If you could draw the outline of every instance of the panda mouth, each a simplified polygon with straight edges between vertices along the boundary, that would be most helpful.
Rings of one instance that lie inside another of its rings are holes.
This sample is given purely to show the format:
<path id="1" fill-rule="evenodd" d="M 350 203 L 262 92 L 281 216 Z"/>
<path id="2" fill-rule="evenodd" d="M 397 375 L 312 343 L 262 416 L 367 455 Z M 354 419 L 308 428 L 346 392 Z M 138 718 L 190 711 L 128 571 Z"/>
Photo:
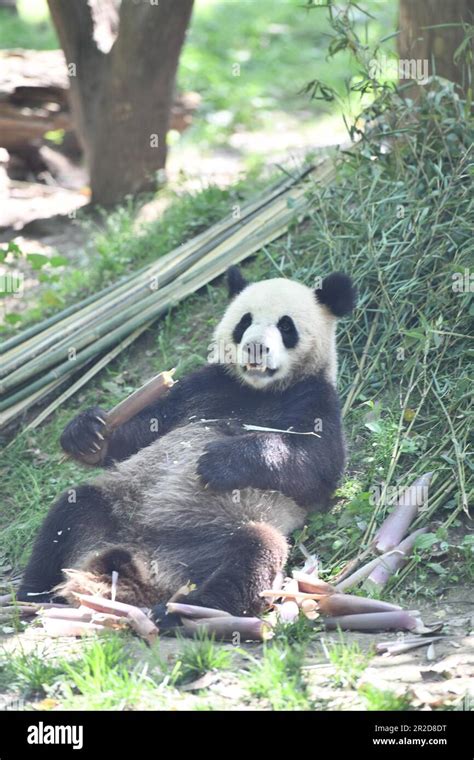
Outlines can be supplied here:
<path id="1" fill-rule="evenodd" d="M 243 369 L 246 374 L 251 376 L 260 377 L 266 376 L 269 377 L 273 376 L 277 371 L 277 369 L 270 368 L 264 364 L 250 363 L 245 364 L 247 365 L 243 365 Z"/>

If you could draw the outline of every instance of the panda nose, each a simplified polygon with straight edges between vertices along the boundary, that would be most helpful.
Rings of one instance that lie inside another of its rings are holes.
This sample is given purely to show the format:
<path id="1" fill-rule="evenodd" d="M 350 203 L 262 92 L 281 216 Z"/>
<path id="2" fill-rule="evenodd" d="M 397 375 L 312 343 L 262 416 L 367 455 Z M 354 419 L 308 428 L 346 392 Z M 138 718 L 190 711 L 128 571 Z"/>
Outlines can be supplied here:
<path id="1" fill-rule="evenodd" d="M 262 364 L 264 360 L 268 355 L 270 351 L 269 347 L 260 342 L 251 341 L 244 344 L 243 349 L 243 353 L 248 363 L 255 364 Z"/>

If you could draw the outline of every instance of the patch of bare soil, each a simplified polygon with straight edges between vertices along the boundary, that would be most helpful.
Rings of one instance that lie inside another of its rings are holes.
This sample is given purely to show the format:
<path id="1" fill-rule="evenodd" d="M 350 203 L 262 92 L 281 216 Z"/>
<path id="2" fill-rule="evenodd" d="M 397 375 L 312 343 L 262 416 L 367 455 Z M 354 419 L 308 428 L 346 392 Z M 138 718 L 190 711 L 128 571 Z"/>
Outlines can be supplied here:
<path id="1" fill-rule="evenodd" d="M 443 623 L 443 629 L 435 635 L 437 639 L 433 644 L 395 655 L 378 654 L 371 659 L 357 685 L 359 689 L 367 684 L 383 692 L 390 692 L 399 697 L 406 697 L 414 709 L 421 710 L 455 708 L 468 710 L 474 708 L 474 614 L 473 587 L 467 587 L 460 589 L 451 589 L 434 601 L 428 602 L 411 599 L 411 606 L 419 610 L 425 624 Z M 308 672 L 310 688 L 316 699 L 327 709 L 365 709 L 365 700 L 353 690 L 341 689 L 334 685 L 334 669 L 327 661 L 322 643 L 318 641 Z M 343 640 L 349 644 L 357 643 L 361 650 L 368 653 L 380 642 L 394 642 L 403 643 L 414 638 L 423 639 L 407 633 L 383 633 L 373 634 L 346 632 Z M 341 640 L 337 633 L 323 634 L 322 639 L 329 644 Z M 404 607 L 410 606 L 410 602 L 404 601 Z"/>

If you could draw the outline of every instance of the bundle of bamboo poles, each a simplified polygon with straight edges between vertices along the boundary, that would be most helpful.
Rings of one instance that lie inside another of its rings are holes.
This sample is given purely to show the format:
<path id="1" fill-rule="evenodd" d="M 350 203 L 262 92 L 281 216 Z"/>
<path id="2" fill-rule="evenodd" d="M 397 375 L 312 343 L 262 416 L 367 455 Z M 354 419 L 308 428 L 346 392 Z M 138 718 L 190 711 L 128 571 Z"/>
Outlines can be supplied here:
<path id="1" fill-rule="evenodd" d="M 160 316 L 170 308 L 220 275 L 231 265 L 240 262 L 283 234 L 294 217 L 305 213 L 308 206 L 308 183 L 316 181 L 328 184 L 334 176 L 334 168 L 331 161 L 324 161 L 317 166 L 311 166 L 277 184 L 259 198 L 244 205 L 238 218 L 228 217 L 139 271 L 0 344 L 1 365 L 0 374 L 0 429 L 62 386 L 67 385 L 66 390 L 29 423 L 28 428 L 35 427 L 137 338 Z"/>

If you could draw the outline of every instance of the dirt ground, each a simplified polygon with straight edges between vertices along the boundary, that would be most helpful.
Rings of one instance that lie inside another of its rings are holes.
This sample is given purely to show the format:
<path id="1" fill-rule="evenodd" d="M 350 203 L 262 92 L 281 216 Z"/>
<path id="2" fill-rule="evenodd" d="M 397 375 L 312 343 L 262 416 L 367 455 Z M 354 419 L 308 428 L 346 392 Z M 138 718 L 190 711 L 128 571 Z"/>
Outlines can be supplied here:
<path id="1" fill-rule="evenodd" d="M 474 597 L 472 588 L 448 589 L 431 603 L 404 600 L 404 608 L 417 607 L 426 625 L 443 624 L 442 630 L 433 635 L 438 638 L 434 643 L 397 655 L 375 654 L 355 683 L 341 686 L 335 666 L 328 660 L 327 652 L 333 642 L 341 641 L 340 634 L 335 632 L 318 634 L 309 646 L 303 671 L 308 685 L 308 693 L 316 708 L 322 710 L 365 710 L 366 703 L 359 689 L 368 685 L 386 693 L 409 700 L 411 710 L 437 710 L 453 709 L 470 711 L 474 709 Z M 257 657 L 262 654 L 262 644 L 245 643 L 236 651 L 231 644 L 222 643 L 218 645 L 233 650 L 232 669 L 206 673 L 203 677 L 180 688 L 169 689 L 137 707 L 169 710 L 208 709 L 228 710 L 269 709 L 265 701 L 250 698 L 241 677 L 248 664 L 243 651 Z M 0 648 L 7 653 L 41 651 L 48 657 L 74 658 L 80 653 L 83 641 L 68 637 L 51 639 L 38 627 L 26 624 L 24 631 L 17 634 L 4 625 L 0 629 Z M 424 637 L 400 633 L 382 633 L 374 634 L 345 632 L 344 643 L 349 646 L 357 644 L 361 652 L 370 654 L 380 642 L 402 642 L 416 637 L 421 643 Z M 61 703 L 50 698 L 26 703 L 13 690 L 0 694 L 0 709 L 29 708 L 61 709 Z M 174 638 L 162 637 L 154 646 L 158 647 L 160 656 L 172 665 L 182 643 Z M 133 659 L 144 664 L 153 653 L 133 639 L 130 651 Z"/>

